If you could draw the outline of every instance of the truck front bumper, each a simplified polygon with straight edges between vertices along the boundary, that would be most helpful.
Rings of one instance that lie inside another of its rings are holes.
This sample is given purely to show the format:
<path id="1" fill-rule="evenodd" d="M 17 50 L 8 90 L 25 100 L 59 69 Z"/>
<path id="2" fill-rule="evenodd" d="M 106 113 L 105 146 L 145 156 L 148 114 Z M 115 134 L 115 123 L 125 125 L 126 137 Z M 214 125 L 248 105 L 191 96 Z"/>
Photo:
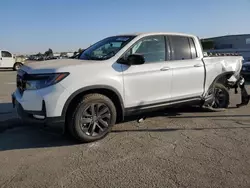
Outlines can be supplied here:
<path id="1" fill-rule="evenodd" d="M 46 128 L 58 133 L 63 134 L 65 130 L 64 129 L 64 125 L 65 121 L 63 117 L 47 117 L 46 114 L 46 106 L 44 100 L 42 103 L 42 110 L 40 111 L 32 111 L 24 110 L 24 109 L 21 103 L 20 104 L 13 93 L 12 96 L 11 94 L 13 108 L 15 108 L 19 118 L 21 119 L 23 123 L 32 125 L 33 126 L 34 125 L 41 128 Z"/>

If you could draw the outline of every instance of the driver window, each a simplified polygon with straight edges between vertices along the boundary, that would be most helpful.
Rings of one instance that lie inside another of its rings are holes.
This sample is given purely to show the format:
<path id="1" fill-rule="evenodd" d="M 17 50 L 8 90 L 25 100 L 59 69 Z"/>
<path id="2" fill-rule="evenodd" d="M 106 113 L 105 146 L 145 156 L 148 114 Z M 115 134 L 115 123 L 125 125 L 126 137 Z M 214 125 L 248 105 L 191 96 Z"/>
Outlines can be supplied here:
<path id="1" fill-rule="evenodd" d="M 127 53 L 126 53 L 124 58 L 127 59 L 128 56 L 132 54 L 139 54 L 143 55 L 145 59 L 145 63 L 161 62 L 165 61 L 166 54 L 165 45 L 165 41 L 164 36 L 148 36 L 150 37 L 146 37 L 138 41 L 131 47 Z"/>

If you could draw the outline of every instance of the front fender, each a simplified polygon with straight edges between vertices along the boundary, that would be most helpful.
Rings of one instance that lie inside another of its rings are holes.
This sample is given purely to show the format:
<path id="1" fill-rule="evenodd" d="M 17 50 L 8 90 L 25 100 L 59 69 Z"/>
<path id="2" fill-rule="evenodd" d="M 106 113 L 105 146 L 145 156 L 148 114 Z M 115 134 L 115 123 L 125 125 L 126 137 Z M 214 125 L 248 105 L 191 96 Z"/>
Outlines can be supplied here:
<path id="1" fill-rule="evenodd" d="M 105 89 L 111 91 L 116 94 L 116 97 L 117 95 L 120 102 L 122 109 L 121 107 L 122 111 L 122 116 L 124 113 L 124 107 L 123 98 L 119 91 L 117 89 L 107 85 L 93 85 L 91 86 L 87 86 L 79 89 L 72 93 L 67 99 L 64 105 L 62 112 L 62 116 L 65 117 L 66 115 L 67 110 L 69 106 L 76 96 L 82 93 L 92 90 L 99 89 L 97 90 L 101 89 Z"/>

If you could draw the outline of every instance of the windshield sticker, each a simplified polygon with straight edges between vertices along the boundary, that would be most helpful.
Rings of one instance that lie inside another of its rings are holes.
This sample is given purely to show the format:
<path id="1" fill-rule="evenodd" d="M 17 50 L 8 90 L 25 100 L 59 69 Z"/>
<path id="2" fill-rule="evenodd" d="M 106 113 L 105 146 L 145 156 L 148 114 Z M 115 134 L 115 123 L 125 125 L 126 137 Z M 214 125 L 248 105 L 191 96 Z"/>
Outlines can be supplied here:
<path id="1" fill-rule="evenodd" d="M 119 37 L 121 38 L 117 38 L 116 41 L 124 41 L 124 42 L 130 39 L 127 37 Z"/>

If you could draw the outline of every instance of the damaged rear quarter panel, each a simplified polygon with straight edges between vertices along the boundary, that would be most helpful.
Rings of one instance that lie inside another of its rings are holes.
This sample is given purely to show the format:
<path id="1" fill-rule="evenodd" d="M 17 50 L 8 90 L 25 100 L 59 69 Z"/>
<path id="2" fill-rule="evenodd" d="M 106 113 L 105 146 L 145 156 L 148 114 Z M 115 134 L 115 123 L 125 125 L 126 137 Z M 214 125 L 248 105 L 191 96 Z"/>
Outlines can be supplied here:
<path id="1" fill-rule="evenodd" d="M 237 77 L 240 73 L 240 72 L 242 65 L 243 57 L 239 56 L 225 56 L 221 57 L 207 57 L 203 58 L 204 63 L 206 68 L 206 73 L 205 88 L 205 92 L 207 91 L 210 86 L 213 82 L 218 76 L 228 72 L 228 73 L 233 72 L 234 72 L 233 76 L 231 77 Z"/>

